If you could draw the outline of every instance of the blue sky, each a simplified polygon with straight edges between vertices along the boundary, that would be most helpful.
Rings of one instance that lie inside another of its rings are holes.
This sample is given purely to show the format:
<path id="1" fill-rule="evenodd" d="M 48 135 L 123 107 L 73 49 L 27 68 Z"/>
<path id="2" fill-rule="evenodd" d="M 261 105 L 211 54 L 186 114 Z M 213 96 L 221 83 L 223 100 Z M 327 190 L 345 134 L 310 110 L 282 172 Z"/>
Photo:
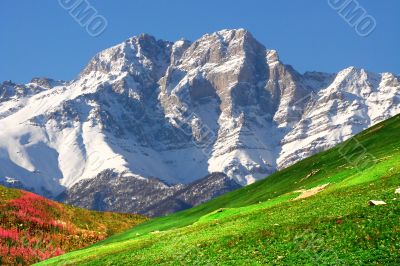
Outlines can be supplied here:
<path id="1" fill-rule="evenodd" d="M 11 80 L 22 83 L 29 81 L 32 77 L 43 76 L 67 80 L 74 78 L 97 52 L 123 41 L 129 37 L 145 32 L 160 38 L 173 41 L 182 38 L 194 40 L 205 34 L 226 28 L 245 28 L 252 32 L 255 37 L 268 48 L 278 50 L 281 60 L 302 72 L 309 70 L 336 72 L 351 65 L 377 72 L 387 71 L 400 74 L 400 0 L 358 0 L 359 4 L 377 21 L 376 29 L 368 37 L 361 37 L 328 4 L 328 0 L 311 0 L 307 1 L 285 0 L 248 0 L 244 1 L 212 0 L 193 1 L 189 0 L 118 0 L 112 1 L 88 0 L 108 22 L 107 30 L 97 37 L 92 37 L 62 8 L 57 0 L 2 0 L 0 4 L 0 81 Z"/>

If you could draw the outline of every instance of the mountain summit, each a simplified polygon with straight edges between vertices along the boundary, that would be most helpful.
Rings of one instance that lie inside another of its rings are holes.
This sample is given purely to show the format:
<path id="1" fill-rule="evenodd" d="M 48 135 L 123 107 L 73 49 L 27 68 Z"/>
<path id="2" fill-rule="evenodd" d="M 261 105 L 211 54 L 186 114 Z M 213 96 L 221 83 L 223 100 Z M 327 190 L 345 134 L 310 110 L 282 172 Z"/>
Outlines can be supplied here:
<path id="1" fill-rule="evenodd" d="M 400 78 L 390 73 L 376 74 L 352 67 L 334 74 L 316 72 L 298 73 L 292 67 L 281 62 L 276 51 L 267 49 L 244 29 L 221 31 L 205 35 L 194 42 L 183 40 L 172 42 L 159 40 L 145 33 L 96 54 L 76 80 L 66 82 L 40 78 L 23 85 L 6 82 L 0 85 L 0 182 L 9 186 L 20 186 L 52 198 L 63 192 L 62 198 L 79 206 L 108 210 L 118 210 L 120 204 L 129 200 L 133 205 L 128 211 L 151 212 L 148 207 L 186 191 L 184 202 L 199 193 L 212 190 L 214 186 L 204 187 L 205 182 L 197 182 L 207 176 L 208 184 L 218 184 L 217 189 L 202 201 L 236 186 L 227 180 L 243 185 L 251 183 L 304 158 L 331 147 L 365 129 L 400 112 Z M 197 188 L 194 184 L 201 184 L 202 190 Z"/>

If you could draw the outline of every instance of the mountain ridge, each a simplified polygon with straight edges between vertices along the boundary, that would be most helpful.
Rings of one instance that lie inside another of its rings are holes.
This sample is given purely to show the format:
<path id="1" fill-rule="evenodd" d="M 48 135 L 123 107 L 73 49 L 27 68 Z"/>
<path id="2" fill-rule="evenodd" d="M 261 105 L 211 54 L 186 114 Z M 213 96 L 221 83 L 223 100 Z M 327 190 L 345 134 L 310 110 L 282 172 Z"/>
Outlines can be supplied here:
<path id="1" fill-rule="evenodd" d="M 276 51 L 267 49 L 246 30 L 238 29 L 207 34 L 193 42 L 180 40 L 175 42 L 163 41 L 146 34 L 131 38 L 95 55 L 76 79 L 69 82 L 52 83 L 38 80 L 25 85 L 13 85 L 3 83 L 0 87 L 0 127 L 6 129 L 0 133 L 0 182 L 7 184 L 7 180 L 15 180 L 43 195 L 54 197 L 84 180 L 92 179 L 107 169 L 141 180 L 154 177 L 172 184 L 189 184 L 210 174 L 220 172 L 242 185 L 249 184 L 313 154 L 331 147 L 361 131 L 400 112 L 400 79 L 391 73 L 374 74 L 351 66 L 335 74 L 316 72 L 299 73 L 292 67 L 281 62 Z"/>

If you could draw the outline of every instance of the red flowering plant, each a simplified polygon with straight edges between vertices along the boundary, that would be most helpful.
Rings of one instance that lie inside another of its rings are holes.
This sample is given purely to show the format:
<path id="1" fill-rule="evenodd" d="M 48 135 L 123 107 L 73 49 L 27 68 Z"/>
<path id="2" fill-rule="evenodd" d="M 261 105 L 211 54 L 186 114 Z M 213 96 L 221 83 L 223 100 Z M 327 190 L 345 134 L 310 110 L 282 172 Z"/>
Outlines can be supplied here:
<path id="1" fill-rule="evenodd" d="M 147 219 L 141 215 L 108 213 L 97 212 L 76 208 L 49 200 L 32 193 L 13 189 L 8 189 L 4 187 L 0 186 L 0 265 L 28 265 L 74 250 L 85 247 L 101 240 L 109 236 L 110 232 L 121 232 Z"/>
<path id="2" fill-rule="evenodd" d="M 32 193 L 26 192 L 22 192 L 21 196 L 7 202 L 7 204 L 0 205 L 1 214 L 0 219 L 0 265 L 23 265 L 30 264 L 56 256 L 60 255 L 69 250 L 83 247 L 91 243 L 104 239 L 106 235 L 77 228 L 72 224 L 62 221 L 63 216 L 65 212 L 61 204 L 51 201 Z"/>

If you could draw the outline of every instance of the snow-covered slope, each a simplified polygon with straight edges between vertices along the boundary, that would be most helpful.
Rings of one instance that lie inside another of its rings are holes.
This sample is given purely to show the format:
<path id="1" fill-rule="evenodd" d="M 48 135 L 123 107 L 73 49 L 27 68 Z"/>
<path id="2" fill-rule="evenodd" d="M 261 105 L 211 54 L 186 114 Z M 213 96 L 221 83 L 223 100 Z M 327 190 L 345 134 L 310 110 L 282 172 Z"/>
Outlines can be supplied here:
<path id="1" fill-rule="evenodd" d="M 281 62 L 276 51 L 267 49 L 244 29 L 221 31 L 206 35 L 193 43 L 185 40 L 169 43 L 145 34 L 131 38 L 122 43 L 97 54 L 75 80 L 66 82 L 35 78 L 30 84 L 20 85 L 5 81 L 0 87 L 0 183 L 11 184 L 16 182 L 43 195 L 54 196 L 84 180 L 92 179 L 108 169 L 127 177 L 142 180 L 153 177 L 169 184 L 188 184 L 215 172 L 222 172 L 243 186 L 297 161 L 332 146 L 373 125 L 400 112 L 400 79 L 391 73 L 376 74 L 352 67 L 335 74 L 312 72 L 301 74 Z"/>
<path id="2" fill-rule="evenodd" d="M 365 129 L 375 124 L 400 113 L 400 85 L 399 78 L 390 73 L 376 74 L 368 72 L 362 69 L 357 69 L 353 67 L 349 67 L 336 75 L 334 79 L 328 86 L 324 86 L 312 96 L 300 120 L 284 137 L 282 141 L 282 150 L 277 161 L 279 167 L 283 168 L 292 164 L 297 161 L 321 151 L 325 150 L 347 139 Z"/>

